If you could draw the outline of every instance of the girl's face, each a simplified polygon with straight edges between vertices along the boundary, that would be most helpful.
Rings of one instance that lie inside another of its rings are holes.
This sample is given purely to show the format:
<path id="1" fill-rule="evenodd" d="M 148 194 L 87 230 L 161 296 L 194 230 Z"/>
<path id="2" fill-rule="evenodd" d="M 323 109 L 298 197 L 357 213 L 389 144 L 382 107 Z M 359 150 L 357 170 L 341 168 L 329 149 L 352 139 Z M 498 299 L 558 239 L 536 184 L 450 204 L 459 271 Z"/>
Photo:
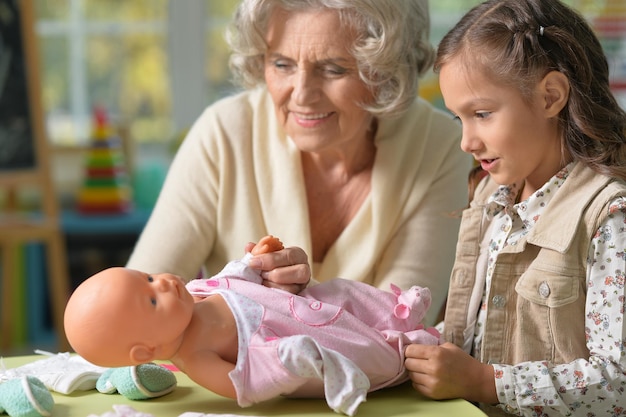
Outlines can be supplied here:
<path id="1" fill-rule="evenodd" d="M 341 30 L 338 14 L 333 11 L 286 12 L 278 8 L 272 15 L 266 38 L 268 46 L 265 58 L 265 80 L 274 103 L 276 116 L 286 132 L 300 150 L 316 152 L 339 147 L 361 146 L 362 140 L 366 138 L 373 121 L 372 115 L 358 104 L 372 102 L 372 94 L 359 77 L 355 58 L 349 52 L 355 38 L 349 31 Z"/>
<path id="2" fill-rule="evenodd" d="M 526 198 L 542 186 L 559 170 L 562 164 L 560 135 L 556 119 L 547 115 L 546 108 L 550 106 L 546 102 L 542 82 L 538 83 L 529 102 L 524 100 L 519 90 L 496 82 L 483 75 L 480 70 L 473 70 L 477 66 L 465 65 L 459 58 L 454 58 L 440 69 L 440 86 L 447 108 L 458 117 L 463 126 L 462 149 L 473 156 L 498 184 L 505 185 L 526 181 L 521 198 Z"/>

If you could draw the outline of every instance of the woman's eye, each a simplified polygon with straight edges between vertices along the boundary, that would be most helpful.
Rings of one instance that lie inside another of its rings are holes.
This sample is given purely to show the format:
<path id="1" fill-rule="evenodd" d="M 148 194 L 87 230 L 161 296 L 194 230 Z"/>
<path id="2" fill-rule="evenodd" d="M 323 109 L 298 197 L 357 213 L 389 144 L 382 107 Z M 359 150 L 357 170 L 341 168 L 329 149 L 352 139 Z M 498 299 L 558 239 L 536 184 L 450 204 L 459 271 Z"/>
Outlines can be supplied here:
<path id="1" fill-rule="evenodd" d="M 291 64 L 285 61 L 279 60 L 278 61 L 274 61 L 273 64 L 274 67 L 280 70 L 286 70 L 290 68 L 291 66 Z"/>
<path id="2" fill-rule="evenodd" d="M 346 73 L 346 69 L 338 66 L 327 66 L 322 68 L 322 71 L 326 74 L 333 76 L 340 76 L 345 74 Z"/>

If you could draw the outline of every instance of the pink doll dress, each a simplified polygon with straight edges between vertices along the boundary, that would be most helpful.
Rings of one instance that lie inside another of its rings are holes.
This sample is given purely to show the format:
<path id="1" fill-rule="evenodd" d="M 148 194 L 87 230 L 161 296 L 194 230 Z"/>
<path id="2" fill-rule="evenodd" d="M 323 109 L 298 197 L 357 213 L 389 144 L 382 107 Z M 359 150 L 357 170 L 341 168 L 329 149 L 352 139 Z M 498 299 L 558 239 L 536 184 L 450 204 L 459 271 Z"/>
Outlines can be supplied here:
<path id="1" fill-rule="evenodd" d="M 243 407 L 281 395 L 300 397 L 325 397 L 330 407 L 337 412 L 353 415 L 368 392 L 404 382 L 409 378 L 404 366 L 404 347 L 409 343 L 438 344 L 440 335 L 433 329 L 425 330 L 420 323 L 430 304 L 430 291 L 425 288 L 415 287 L 403 292 L 393 286 L 393 292 L 386 292 L 364 283 L 339 278 L 307 288 L 297 295 L 260 285 L 262 280 L 258 272 L 247 266 L 248 255 L 240 261 L 231 262 L 217 275 L 209 279 L 197 279 L 189 282 L 186 287 L 195 296 L 221 295 L 232 309 L 238 327 L 239 347 L 236 368 L 229 375 L 236 389 L 238 404 Z"/>

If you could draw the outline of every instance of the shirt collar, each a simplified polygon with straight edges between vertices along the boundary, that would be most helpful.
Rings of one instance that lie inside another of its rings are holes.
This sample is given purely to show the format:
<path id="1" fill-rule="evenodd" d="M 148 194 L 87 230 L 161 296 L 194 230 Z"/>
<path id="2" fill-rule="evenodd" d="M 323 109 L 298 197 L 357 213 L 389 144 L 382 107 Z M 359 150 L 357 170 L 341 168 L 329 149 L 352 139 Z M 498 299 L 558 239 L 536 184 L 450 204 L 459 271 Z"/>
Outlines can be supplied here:
<path id="1" fill-rule="evenodd" d="M 549 203 L 554 195 L 553 189 L 559 189 L 569 175 L 575 165 L 575 162 L 571 162 L 563 168 L 556 174 L 538 190 L 525 200 L 518 203 L 514 203 L 523 186 L 523 182 L 499 186 L 495 193 L 491 195 L 487 201 L 486 213 L 488 217 L 492 218 L 503 211 L 511 213 L 516 213 L 526 225 L 533 224 L 537 221 L 543 210 Z"/>

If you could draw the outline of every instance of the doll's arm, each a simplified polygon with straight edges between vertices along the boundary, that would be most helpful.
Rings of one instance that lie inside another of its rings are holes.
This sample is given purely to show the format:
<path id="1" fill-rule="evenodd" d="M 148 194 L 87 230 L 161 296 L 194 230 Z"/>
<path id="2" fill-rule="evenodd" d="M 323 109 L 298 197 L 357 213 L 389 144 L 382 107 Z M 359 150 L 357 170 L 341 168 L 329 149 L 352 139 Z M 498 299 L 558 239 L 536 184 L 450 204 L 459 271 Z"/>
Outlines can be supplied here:
<path id="1" fill-rule="evenodd" d="M 184 363 L 184 367 L 179 366 L 180 369 L 195 382 L 201 386 L 219 395 L 229 398 L 237 399 L 237 394 L 235 388 L 228 374 L 235 368 L 234 364 L 223 359 L 215 352 L 211 351 L 204 351 L 195 354 L 190 358 L 185 358 Z"/>

